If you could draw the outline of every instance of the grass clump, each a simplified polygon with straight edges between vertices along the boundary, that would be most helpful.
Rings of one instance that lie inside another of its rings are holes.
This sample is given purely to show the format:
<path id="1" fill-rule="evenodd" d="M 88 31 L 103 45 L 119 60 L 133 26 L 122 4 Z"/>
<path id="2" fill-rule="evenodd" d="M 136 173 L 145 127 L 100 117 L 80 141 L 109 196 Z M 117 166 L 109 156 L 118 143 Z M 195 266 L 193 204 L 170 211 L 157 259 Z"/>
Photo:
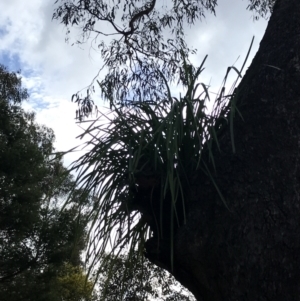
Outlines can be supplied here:
<path id="1" fill-rule="evenodd" d="M 84 145 L 89 150 L 73 164 L 72 169 L 78 172 L 77 184 L 94 197 L 90 217 L 89 245 L 87 255 L 91 268 L 101 261 L 101 256 L 108 251 L 117 256 L 126 250 L 129 254 L 136 250 L 143 252 L 145 241 L 152 236 L 159 241 L 168 241 L 171 267 L 173 264 L 173 243 L 176 229 L 186 221 L 187 201 L 186 197 L 189 186 L 189 175 L 201 167 L 214 184 L 225 204 L 226 204 L 205 162 L 202 162 L 203 148 L 208 152 L 210 160 L 214 164 L 212 148 L 214 142 L 218 148 L 218 134 L 224 124 L 228 125 L 233 118 L 230 114 L 235 111 L 236 80 L 226 96 L 225 87 L 228 74 L 231 69 L 235 69 L 240 79 L 242 68 L 239 72 L 235 67 L 228 68 L 223 84 L 211 110 L 206 107 L 210 100 L 207 85 L 197 82 L 207 57 L 197 69 L 187 63 L 183 56 L 181 81 L 186 89 L 185 96 L 173 97 L 164 75 L 159 71 L 166 85 L 167 98 L 155 103 L 148 101 L 131 103 L 130 107 L 117 106 L 111 98 L 110 102 L 111 106 L 107 113 L 99 112 L 100 116 L 92 122 L 80 137 L 90 136 L 89 141 Z M 106 88 L 101 87 L 104 94 Z"/>

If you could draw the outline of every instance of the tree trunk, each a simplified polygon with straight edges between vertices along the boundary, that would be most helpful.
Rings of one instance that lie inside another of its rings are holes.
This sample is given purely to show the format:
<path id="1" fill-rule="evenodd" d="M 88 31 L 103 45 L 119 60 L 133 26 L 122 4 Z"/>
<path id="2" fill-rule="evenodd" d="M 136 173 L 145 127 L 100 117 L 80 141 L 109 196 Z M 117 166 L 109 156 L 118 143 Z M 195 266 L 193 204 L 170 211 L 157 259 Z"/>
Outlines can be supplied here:
<path id="1" fill-rule="evenodd" d="M 211 167 L 212 174 L 227 203 L 228 209 L 221 200 L 212 182 L 201 171 L 193 177 L 187 223 L 177 231 L 174 252 L 174 268 L 172 272 L 181 283 L 191 290 L 199 301 L 221 301 L 268 300 L 277 301 L 300 300 L 300 0 L 277 0 L 267 29 L 259 50 L 239 87 L 237 101 L 237 106 L 243 118 L 236 113 L 233 122 L 235 150 L 233 154 L 232 144 L 229 127 L 219 140 L 221 151 L 215 150 L 216 171 Z M 153 256 L 152 261 L 161 266 L 169 267 L 170 256 L 160 256 L 159 261 Z"/>

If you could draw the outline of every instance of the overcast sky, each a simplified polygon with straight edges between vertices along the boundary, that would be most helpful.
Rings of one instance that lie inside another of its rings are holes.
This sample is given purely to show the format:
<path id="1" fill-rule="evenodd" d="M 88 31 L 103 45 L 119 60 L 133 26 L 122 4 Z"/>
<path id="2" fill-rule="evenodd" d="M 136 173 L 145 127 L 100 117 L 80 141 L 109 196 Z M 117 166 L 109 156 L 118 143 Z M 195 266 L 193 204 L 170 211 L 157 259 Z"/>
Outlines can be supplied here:
<path id="1" fill-rule="evenodd" d="M 81 142 L 74 138 L 82 132 L 75 122 L 75 114 L 76 106 L 70 100 L 72 95 L 89 84 L 101 66 L 101 62 L 99 54 L 92 50 L 89 43 L 81 48 L 65 43 L 65 28 L 56 21 L 52 21 L 52 17 L 55 0 L 0 0 L 0 63 L 8 67 L 10 71 L 22 70 L 23 82 L 31 94 L 30 101 L 25 103 L 24 108 L 36 111 L 37 121 L 50 127 L 55 131 L 56 137 L 55 148 L 60 151 L 64 151 L 77 145 Z M 186 31 L 188 46 L 198 49 L 197 56 L 192 58 L 192 62 L 199 65 L 207 53 L 208 55 L 203 75 L 200 81 L 208 84 L 210 81 L 214 92 L 219 87 L 225 74 L 227 67 L 236 62 L 235 66 L 240 67 L 246 54 L 253 36 L 255 36 L 255 41 L 249 65 L 258 48 L 267 25 L 267 20 L 253 21 L 253 13 L 246 10 L 248 0 L 218 0 L 219 4 L 216 9 L 217 17 L 207 13 L 206 18 Z M 78 153 L 67 156 L 66 164 L 70 164 L 72 160 L 78 157 Z M 240 59 L 236 61 L 240 55 Z"/>

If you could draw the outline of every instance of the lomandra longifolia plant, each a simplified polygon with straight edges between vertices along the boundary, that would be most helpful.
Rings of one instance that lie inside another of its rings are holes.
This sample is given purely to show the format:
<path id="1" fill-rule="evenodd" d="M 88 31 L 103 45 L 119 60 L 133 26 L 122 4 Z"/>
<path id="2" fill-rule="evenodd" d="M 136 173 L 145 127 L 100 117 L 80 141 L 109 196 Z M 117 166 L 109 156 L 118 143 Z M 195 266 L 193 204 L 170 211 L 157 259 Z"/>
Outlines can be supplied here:
<path id="1" fill-rule="evenodd" d="M 230 91 L 225 95 L 225 84 L 230 70 L 236 70 L 239 79 L 246 62 L 239 71 L 234 67 L 229 67 L 219 93 L 210 110 L 206 107 L 210 99 L 207 85 L 197 82 L 207 57 L 197 69 L 187 62 L 183 55 L 180 80 L 186 91 L 185 96 L 173 97 L 169 86 L 162 72 L 158 71 L 165 83 L 167 97 L 157 102 L 144 101 L 132 102 L 130 106 L 115 105 L 113 99 L 110 99 L 110 109 L 105 113 L 99 112 L 100 116 L 95 120 L 91 121 L 89 126 L 80 137 L 90 137 L 84 146 L 88 151 L 73 163 L 72 170 L 77 171 L 77 184 L 93 196 L 90 213 L 90 228 L 87 255 L 91 267 L 95 266 L 105 252 L 109 251 L 113 254 L 118 255 L 126 250 L 130 252 L 137 249 L 143 251 L 145 241 L 154 234 L 158 240 L 167 239 L 170 243 L 170 260 L 173 264 L 173 244 L 175 228 L 184 223 L 186 218 L 186 187 L 188 187 L 189 175 L 201 167 L 217 189 L 222 200 L 226 203 L 202 157 L 203 148 L 207 151 L 213 164 L 213 154 L 211 150 L 214 143 L 218 146 L 218 135 L 221 127 L 217 126 L 219 119 L 225 120 L 225 125 L 232 127 L 234 114 L 237 110 L 235 102 L 237 80 L 231 87 Z M 142 202 L 141 199 L 148 200 L 148 205 Z M 232 132 L 232 145 L 234 150 L 233 130 Z M 101 87 L 104 94 L 106 87 Z M 146 195 L 141 198 L 141 191 Z M 168 233 L 163 230 L 168 228 Z"/>

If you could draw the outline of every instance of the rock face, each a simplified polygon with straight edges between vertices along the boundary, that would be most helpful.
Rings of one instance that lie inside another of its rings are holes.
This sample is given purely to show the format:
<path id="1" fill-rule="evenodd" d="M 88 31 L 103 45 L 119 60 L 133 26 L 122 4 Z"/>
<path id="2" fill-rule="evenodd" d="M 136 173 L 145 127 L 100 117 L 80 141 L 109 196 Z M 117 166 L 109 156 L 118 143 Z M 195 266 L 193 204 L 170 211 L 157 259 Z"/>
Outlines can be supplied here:
<path id="1" fill-rule="evenodd" d="M 149 258 L 155 263 L 170 270 L 180 282 L 193 292 L 197 299 L 205 301 L 247 300 L 251 301 L 264 300 L 280 301 L 285 300 L 300 300 L 300 136 L 300 0 L 277 0 L 274 11 L 259 50 L 238 89 L 237 101 L 236 105 L 243 118 L 236 112 L 233 121 L 235 152 L 234 154 L 229 127 L 219 139 L 221 151 L 215 150 L 216 171 L 211 165 L 211 171 L 218 186 L 226 200 L 227 208 L 221 200 L 214 186 L 200 170 L 198 174 L 191 175 L 192 186 L 189 197 L 189 210 L 186 224 L 177 230 L 174 247 L 174 266 L 172 271 L 170 264 L 169 248 L 164 254 L 163 247 L 158 255 L 154 252 L 156 241 L 150 240 L 146 245 Z"/>

